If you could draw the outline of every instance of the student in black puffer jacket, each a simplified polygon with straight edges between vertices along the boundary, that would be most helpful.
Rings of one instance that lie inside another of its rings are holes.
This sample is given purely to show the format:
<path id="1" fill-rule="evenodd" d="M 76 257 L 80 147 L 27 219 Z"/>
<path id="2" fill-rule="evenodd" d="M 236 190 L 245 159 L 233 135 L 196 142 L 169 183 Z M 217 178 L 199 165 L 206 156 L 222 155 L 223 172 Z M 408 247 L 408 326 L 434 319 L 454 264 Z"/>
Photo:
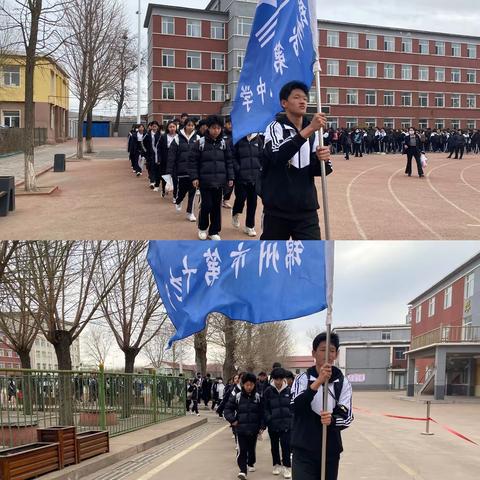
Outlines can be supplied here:
<path id="1" fill-rule="evenodd" d="M 270 437 L 273 466 L 273 475 L 280 475 L 283 464 L 283 478 L 291 478 L 290 440 L 292 421 L 293 416 L 291 410 L 291 392 L 286 380 L 286 371 L 282 368 L 275 368 L 272 372 L 271 377 L 273 381 L 271 385 L 266 389 L 263 397 L 264 405 L 265 424 L 267 425 Z M 280 445 L 282 452 L 282 462 L 280 458 Z"/>
<path id="2" fill-rule="evenodd" d="M 200 188 L 201 198 L 201 204 L 199 218 L 199 240 L 220 240 L 221 222 L 221 207 L 223 195 L 223 188 L 226 184 L 231 187 L 234 183 L 234 171 L 231 150 L 221 135 L 223 126 L 223 121 L 220 117 L 213 115 L 205 120 L 208 127 L 205 137 L 195 144 L 191 152 L 189 162 L 189 172 L 194 188 Z"/>
<path id="3" fill-rule="evenodd" d="M 229 399 L 225 408 L 224 415 L 225 419 L 236 429 L 238 449 L 238 455 L 237 460 L 240 471 L 237 478 L 242 479 L 247 479 L 247 465 L 248 471 L 255 472 L 256 452 L 256 444 L 258 435 L 262 433 L 264 429 L 263 403 L 259 394 L 255 391 L 256 381 L 256 376 L 251 373 L 245 373 L 242 378 L 242 388 L 240 392 L 230 395 Z"/>

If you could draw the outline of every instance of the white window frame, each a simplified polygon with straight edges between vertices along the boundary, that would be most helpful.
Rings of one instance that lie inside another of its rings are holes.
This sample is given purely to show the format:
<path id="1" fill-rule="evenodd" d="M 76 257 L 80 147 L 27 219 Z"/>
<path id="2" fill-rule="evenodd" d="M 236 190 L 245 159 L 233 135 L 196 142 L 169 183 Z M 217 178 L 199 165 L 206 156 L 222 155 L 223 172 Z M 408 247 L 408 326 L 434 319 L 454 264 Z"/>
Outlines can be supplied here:
<path id="1" fill-rule="evenodd" d="M 194 102 L 198 102 L 202 101 L 202 88 L 201 84 L 195 83 L 189 83 L 186 88 L 187 92 L 187 100 L 190 101 Z M 198 98 L 193 98 L 193 92 L 198 92 Z"/>
<path id="2" fill-rule="evenodd" d="M 391 331 L 381 331 L 381 340 L 384 341 L 391 341 Z"/>
<path id="3" fill-rule="evenodd" d="M 374 90 L 369 90 L 365 91 L 365 105 L 372 106 L 376 106 L 377 104 L 377 92 Z M 373 103 L 370 103 L 370 102 L 373 98 Z"/>
<path id="4" fill-rule="evenodd" d="M 175 50 L 167 49 L 162 49 L 162 67 L 165 68 L 174 68 L 175 66 Z M 172 65 L 165 65 L 165 61 L 163 60 L 167 59 L 171 59 L 170 58 L 172 59 Z"/>
<path id="5" fill-rule="evenodd" d="M 337 88 L 328 88 L 326 94 L 326 103 L 330 105 L 337 105 L 339 102 L 339 89 Z"/>
<path id="6" fill-rule="evenodd" d="M 430 48 L 430 44 L 429 40 L 419 40 L 419 54 L 426 55 L 427 55 L 431 52 L 429 52 Z"/>
<path id="7" fill-rule="evenodd" d="M 452 285 L 449 285 L 444 291 L 444 311 L 452 306 L 452 301 L 453 289 Z"/>
<path id="8" fill-rule="evenodd" d="M 210 33 L 211 35 L 211 39 L 224 40 L 225 38 L 225 24 L 221 22 L 211 22 L 211 29 Z M 221 36 L 217 36 L 218 31 L 221 31 Z"/>
<path id="9" fill-rule="evenodd" d="M 367 35 L 366 38 L 366 49 L 371 50 L 377 50 L 378 48 L 378 44 L 377 46 L 378 40 L 378 39 L 377 35 Z"/>
<path id="10" fill-rule="evenodd" d="M 435 298 L 437 297 L 433 297 L 429 299 L 428 306 L 428 317 L 431 317 L 435 315 Z"/>
<path id="11" fill-rule="evenodd" d="M 420 323 L 422 319 L 421 317 L 422 315 L 422 305 L 420 305 L 416 307 L 415 317 L 415 321 L 416 323 Z"/>
<path id="12" fill-rule="evenodd" d="M 395 65 L 393 64 L 384 64 L 384 79 L 395 79 Z M 387 76 L 387 72 L 391 72 L 391 77 L 389 73 Z"/>
<path id="13" fill-rule="evenodd" d="M 418 72 L 418 80 L 421 81 L 429 81 L 429 68 L 425 66 L 420 66 Z"/>
<path id="14" fill-rule="evenodd" d="M 252 28 L 253 23 L 253 19 L 245 17 L 239 17 L 237 18 L 236 29 L 236 34 L 240 36 L 250 36 L 250 35 Z M 249 32 L 248 29 L 248 24 L 249 26 Z M 247 27 L 247 31 L 245 30 Z"/>
<path id="15" fill-rule="evenodd" d="M 186 64 L 188 69 L 200 70 L 202 67 L 202 54 L 201 52 L 191 51 L 187 51 L 186 54 Z M 198 57 L 199 65 L 198 67 L 194 67 L 193 64 L 192 59 L 196 60 Z M 193 54 L 195 55 L 190 55 Z M 190 60 L 190 65 L 189 63 Z"/>
<path id="16" fill-rule="evenodd" d="M 420 107 L 424 108 L 429 106 L 429 94 L 425 92 L 420 92 L 419 94 L 418 101 L 419 107 Z M 423 99 L 427 99 L 426 100 L 425 104 L 421 104 Z"/>
<path id="17" fill-rule="evenodd" d="M 404 80 L 412 80 L 412 65 L 407 65 L 403 64 L 401 68 L 401 79 Z"/>
<path id="18" fill-rule="evenodd" d="M 358 33 L 354 33 L 351 32 L 347 33 L 347 48 L 358 49 L 359 47 L 359 35 Z"/>
<path id="19" fill-rule="evenodd" d="M 187 19 L 186 31 L 186 35 L 187 37 L 196 38 L 201 38 L 202 36 L 202 21 L 197 19 Z M 198 28 L 198 33 L 197 31 Z"/>
<path id="20" fill-rule="evenodd" d="M 451 94 L 451 107 L 454 108 L 461 108 L 461 94 Z M 458 105 L 456 105 L 456 104 L 458 100 Z"/>
<path id="21" fill-rule="evenodd" d="M 327 76 L 338 76 L 339 74 L 339 61 L 337 60 L 327 60 Z"/>
<path id="22" fill-rule="evenodd" d="M 223 84 L 212 84 L 211 87 L 211 101 L 220 102 L 224 102 L 225 100 L 225 85 Z M 222 92 L 220 93 L 220 97 L 218 100 L 217 95 L 218 92 Z"/>
<path id="23" fill-rule="evenodd" d="M 359 75 L 359 63 L 356 61 L 348 61 L 346 67 L 346 75 L 349 77 L 358 77 Z M 352 71 L 355 73 L 354 75 L 352 72 Z"/>
<path id="24" fill-rule="evenodd" d="M 168 16 L 162 16 L 162 22 L 161 33 L 163 34 L 170 35 L 174 35 L 175 33 L 175 21 L 174 17 Z M 169 31 L 170 29 L 170 25 L 171 27 L 171 31 Z"/>
<path id="25" fill-rule="evenodd" d="M 477 57 L 477 45 L 473 44 L 467 44 L 467 57 L 471 59 L 476 59 Z"/>
<path id="26" fill-rule="evenodd" d="M 476 70 L 468 70 L 467 73 L 467 83 L 476 83 L 477 81 L 477 74 Z"/>
<path id="27" fill-rule="evenodd" d="M 435 82 L 445 82 L 445 68 L 441 67 L 437 67 L 436 69 L 435 67 Z"/>
<path id="28" fill-rule="evenodd" d="M 175 83 L 173 82 L 162 82 L 162 100 L 175 100 Z M 168 94 L 166 97 L 165 93 L 165 89 L 168 89 L 170 92 L 170 89 L 173 89 L 173 98 L 169 98 Z"/>
<path id="29" fill-rule="evenodd" d="M 451 82 L 454 83 L 460 83 L 461 81 L 461 70 L 459 69 L 452 69 L 451 72 Z"/>
<path id="30" fill-rule="evenodd" d="M 412 93 L 410 92 L 402 92 L 401 97 L 401 105 L 399 106 L 406 107 L 411 107 L 412 105 Z M 408 102 L 406 101 L 408 98 Z"/>
<path id="31" fill-rule="evenodd" d="M 212 53 L 211 56 L 211 69 L 215 71 L 225 71 L 225 55 L 220 53 Z M 217 62 L 218 63 L 219 61 L 222 68 L 218 68 Z"/>
<path id="32" fill-rule="evenodd" d="M 389 36 L 385 36 L 384 39 L 384 51 L 393 52 L 395 51 L 395 37 Z"/>
<path id="33" fill-rule="evenodd" d="M 339 40 L 340 36 L 338 31 L 327 30 L 327 46 L 330 47 L 339 47 Z"/>
<path id="34" fill-rule="evenodd" d="M 2 125 L 14 128 L 19 128 L 21 127 L 21 111 L 19 110 L 2 110 Z M 18 117 L 18 127 L 16 125 L 12 125 L 12 119 L 17 119 Z M 7 118 L 9 119 L 8 123 L 9 123 L 7 126 Z M 19 115 L 11 115 L 15 113 Z"/>
<path id="35" fill-rule="evenodd" d="M 378 68 L 377 63 L 373 62 L 367 62 L 366 65 L 366 70 L 365 74 L 367 78 L 377 78 L 377 74 Z"/>
<path id="36" fill-rule="evenodd" d="M 451 53 L 452 57 L 461 57 L 461 44 L 455 42 L 451 44 Z"/>
<path id="37" fill-rule="evenodd" d="M 475 94 L 470 94 L 465 98 L 467 99 L 466 103 L 466 107 L 469 108 L 474 108 L 475 110 L 477 103 L 477 98 Z"/>
<path id="38" fill-rule="evenodd" d="M 435 94 L 434 102 L 434 106 L 437 108 L 444 108 L 445 104 L 445 95 L 443 94 L 437 94 L 439 93 Z"/>
<path id="39" fill-rule="evenodd" d="M 393 91 L 384 91 L 384 106 L 395 106 L 395 92 Z M 388 100 L 387 102 L 387 98 L 392 100 Z"/>
<path id="40" fill-rule="evenodd" d="M 20 66 L 10 65 L 4 65 L 2 68 L 2 85 L 6 87 L 20 87 L 21 83 L 21 77 Z"/>
<path id="41" fill-rule="evenodd" d="M 243 67 L 245 56 L 245 52 L 238 52 L 236 57 L 237 61 L 236 64 L 236 68 L 240 69 L 240 71 Z"/>
<path id="42" fill-rule="evenodd" d="M 358 126 L 358 118 L 354 117 L 349 117 L 345 119 L 347 129 L 348 128 L 353 128 L 357 126 Z"/>
<path id="43" fill-rule="evenodd" d="M 441 41 L 436 41 L 435 44 L 435 53 L 433 54 L 440 56 L 445 56 L 445 42 Z"/>
<path id="44" fill-rule="evenodd" d="M 402 38 L 402 42 L 401 51 L 404 53 L 412 53 L 412 46 L 413 48 L 412 39 L 410 38 Z"/>
<path id="45" fill-rule="evenodd" d="M 465 276 L 464 285 L 464 299 L 466 300 L 472 297 L 474 293 L 474 272 L 471 273 Z"/>
<path id="46" fill-rule="evenodd" d="M 358 90 L 356 89 L 348 89 L 346 95 L 346 104 L 349 105 L 358 105 Z M 355 100 L 354 102 L 351 100 Z"/>

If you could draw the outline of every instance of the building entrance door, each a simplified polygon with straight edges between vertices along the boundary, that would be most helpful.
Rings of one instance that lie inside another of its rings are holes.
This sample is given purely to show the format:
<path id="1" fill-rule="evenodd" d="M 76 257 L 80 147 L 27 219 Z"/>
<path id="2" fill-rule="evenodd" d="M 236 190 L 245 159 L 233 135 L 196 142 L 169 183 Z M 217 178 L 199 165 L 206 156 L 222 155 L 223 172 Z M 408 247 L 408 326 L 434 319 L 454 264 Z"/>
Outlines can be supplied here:
<path id="1" fill-rule="evenodd" d="M 403 390 L 405 387 L 405 374 L 403 373 L 394 373 L 394 390 Z"/>

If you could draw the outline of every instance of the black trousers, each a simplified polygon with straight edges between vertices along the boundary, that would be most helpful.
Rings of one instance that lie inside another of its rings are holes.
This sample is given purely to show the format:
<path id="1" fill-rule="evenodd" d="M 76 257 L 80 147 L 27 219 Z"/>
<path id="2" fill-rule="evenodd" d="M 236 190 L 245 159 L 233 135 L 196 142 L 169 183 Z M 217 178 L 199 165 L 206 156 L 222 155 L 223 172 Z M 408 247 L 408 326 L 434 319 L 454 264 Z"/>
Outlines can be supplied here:
<path id="1" fill-rule="evenodd" d="M 199 413 L 198 408 L 198 400 L 193 400 L 192 412 L 199 414 L 197 413 Z"/>
<path id="2" fill-rule="evenodd" d="M 423 176 L 424 172 L 421 164 L 420 153 L 416 148 L 408 147 L 407 152 L 407 163 L 405 173 L 411 176 L 412 172 L 412 159 L 415 158 L 417 165 L 418 174 L 419 176 Z"/>
<path id="3" fill-rule="evenodd" d="M 247 435 L 237 434 L 237 443 L 238 447 L 237 458 L 237 463 L 241 472 L 247 474 L 247 466 L 253 467 L 256 462 L 256 451 L 257 435 Z"/>
<path id="4" fill-rule="evenodd" d="M 274 432 L 269 429 L 269 434 L 271 445 L 271 449 L 273 465 L 282 465 L 285 467 L 291 467 L 290 451 L 290 437 L 291 433 L 290 431 Z M 282 461 L 280 458 L 280 447 L 281 445 L 282 457 Z"/>
<path id="5" fill-rule="evenodd" d="M 321 480 L 321 456 L 320 451 L 317 455 L 305 450 L 297 449 L 293 449 L 292 476 L 292 480 Z M 327 457 L 326 470 L 326 480 L 337 480 L 338 475 L 339 463 L 340 457 L 332 458 Z"/>
<path id="6" fill-rule="evenodd" d="M 178 184 L 178 189 L 176 199 L 176 204 L 178 205 L 182 203 L 188 192 L 188 204 L 186 212 L 190 214 L 192 213 L 194 198 L 195 198 L 196 190 L 193 186 L 191 181 L 189 177 L 178 177 L 177 186 Z"/>
<path id="7" fill-rule="evenodd" d="M 222 187 L 216 188 L 200 188 L 201 197 L 201 201 L 199 219 L 199 229 L 205 232 L 208 228 L 208 233 L 210 236 L 219 234 L 221 230 L 221 214 L 222 192 Z"/>
<path id="8" fill-rule="evenodd" d="M 455 147 L 455 159 L 462 159 L 464 154 L 465 148 L 466 147 L 460 146 L 462 147 L 458 146 L 459 147 Z"/>
<path id="9" fill-rule="evenodd" d="M 354 143 L 353 146 L 354 153 L 355 157 L 362 156 L 361 144 Z"/>
<path id="10" fill-rule="evenodd" d="M 233 187 L 225 186 L 223 189 L 223 199 L 224 201 L 228 201 L 230 200 L 234 189 Z"/>
<path id="11" fill-rule="evenodd" d="M 308 217 L 295 220 L 291 220 L 266 214 L 264 215 L 263 226 L 263 232 L 260 240 L 289 240 L 290 238 L 294 240 L 321 240 L 321 236 L 319 224 L 318 214 L 315 212 Z"/>
<path id="12" fill-rule="evenodd" d="M 237 183 L 235 186 L 235 200 L 232 212 L 232 215 L 240 214 L 243 213 L 244 207 L 246 201 L 247 207 L 246 226 L 249 228 L 255 228 L 255 217 L 257 205 L 257 200 L 256 185 L 250 183 L 246 184 L 242 183 Z"/>

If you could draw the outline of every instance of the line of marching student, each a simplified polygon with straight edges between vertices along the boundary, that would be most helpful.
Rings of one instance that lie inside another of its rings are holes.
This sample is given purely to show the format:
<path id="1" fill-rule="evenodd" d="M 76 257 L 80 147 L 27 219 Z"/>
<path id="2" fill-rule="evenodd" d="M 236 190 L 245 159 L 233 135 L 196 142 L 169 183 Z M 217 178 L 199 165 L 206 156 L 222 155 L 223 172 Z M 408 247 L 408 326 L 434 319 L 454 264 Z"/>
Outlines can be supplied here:
<path id="1" fill-rule="evenodd" d="M 149 186 L 153 192 L 161 192 L 162 198 L 168 198 L 171 191 L 176 211 L 180 213 L 185 208 L 187 220 L 198 224 L 198 239 L 221 240 L 222 218 L 222 207 L 231 210 L 231 223 L 238 230 L 241 226 L 241 217 L 246 207 L 246 215 L 243 231 L 251 239 L 257 236 L 255 219 L 259 195 L 264 205 L 262 232 L 262 240 L 319 240 L 321 236 L 318 216 L 319 202 L 314 178 L 321 175 L 321 161 L 326 163 L 326 173 L 331 174 L 330 150 L 319 146 L 318 131 L 327 124 L 324 114 L 315 114 L 310 122 L 306 119 L 308 100 L 308 87 L 299 82 L 290 82 L 281 89 L 280 98 L 283 110 L 267 128 L 265 133 L 252 133 L 233 145 L 231 121 L 212 114 L 198 123 L 186 113 L 166 125 L 166 132 L 155 120 L 146 127 L 142 125 L 134 126 L 129 136 L 128 149 L 132 172 L 138 177 L 142 177 L 146 168 Z M 199 202 L 198 219 L 194 210 L 196 198 Z M 228 202 L 235 190 L 235 201 L 233 206 Z"/>
<path id="2" fill-rule="evenodd" d="M 349 426 L 353 420 L 352 407 L 352 387 L 339 368 L 333 366 L 340 346 L 338 334 L 332 333 L 328 362 L 326 362 L 326 333 L 320 333 L 313 341 L 311 352 L 316 364 L 297 376 L 281 367 L 280 363 L 275 363 L 269 378 L 265 372 L 259 373 L 258 378 L 251 372 L 238 373 L 225 385 L 220 377 L 213 381 L 208 373 L 203 380 L 199 373 L 195 379 L 191 379 L 187 388 L 187 412 L 192 407 L 191 413 L 199 415 L 198 406 L 203 399 L 206 407 L 212 401 L 212 410 L 216 408 L 218 415 L 230 423 L 235 441 L 236 458 L 239 469 L 238 479 L 245 480 L 250 472 L 254 478 L 257 463 L 256 448 L 257 440 L 262 438 L 263 431 L 268 430 L 271 447 L 273 475 L 295 480 L 321 480 L 322 425 L 327 425 L 326 480 L 337 480 L 340 456 L 343 450 L 341 431 Z M 328 380 L 328 406 L 323 407 L 323 385 Z"/>

